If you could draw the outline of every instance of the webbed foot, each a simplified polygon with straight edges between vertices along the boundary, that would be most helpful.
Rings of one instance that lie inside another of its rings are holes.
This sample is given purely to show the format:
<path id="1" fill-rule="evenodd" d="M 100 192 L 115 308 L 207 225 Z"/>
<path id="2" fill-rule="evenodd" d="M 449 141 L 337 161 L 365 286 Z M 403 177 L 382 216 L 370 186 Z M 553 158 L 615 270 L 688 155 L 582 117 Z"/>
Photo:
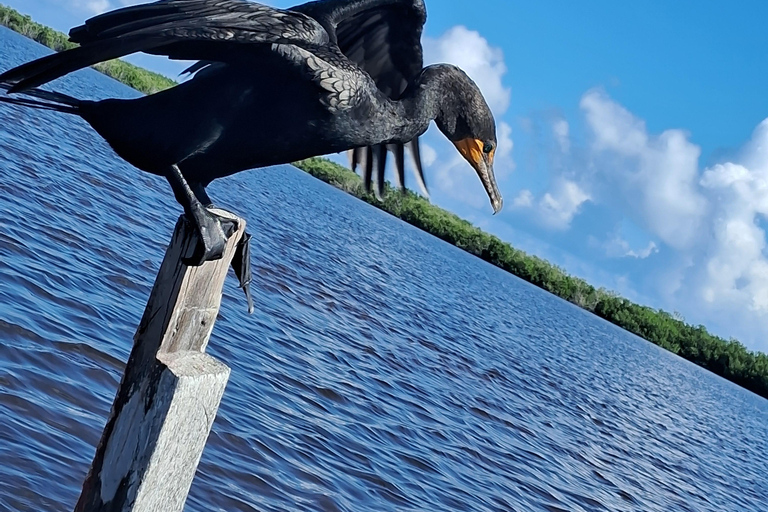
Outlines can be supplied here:
<path id="1" fill-rule="evenodd" d="M 250 291 L 250 286 L 252 278 L 250 252 L 250 243 L 251 235 L 246 232 L 238 243 L 231 265 L 239 281 L 239 286 L 245 293 L 248 305 L 248 313 L 252 314 L 254 309 L 252 297 Z"/>
<path id="2" fill-rule="evenodd" d="M 227 241 L 237 227 L 236 221 L 216 215 L 198 202 L 192 204 L 187 217 L 192 227 L 197 233 L 197 244 L 192 255 L 182 261 L 189 266 L 198 266 L 207 261 L 219 260 L 223 255 Z"/>
<path id="3" fill-rule="evenodd" d="M 183 206 L 186 218 L 197 235 L 197 244 L 191 256 L 183 259 L 183 263 L 189 266 L 198 266 L 205 262 L 221 259 L 225 250 L 228 237 L 236 230 L 236 221 L 218 216 L 211 211 L 210 199 L 205 191 L 205 187 L 201 183 L 197 182 L 190 186 L 178 166 L 174 164 L 167 169 L 166 176 L 179 203 Z"/>

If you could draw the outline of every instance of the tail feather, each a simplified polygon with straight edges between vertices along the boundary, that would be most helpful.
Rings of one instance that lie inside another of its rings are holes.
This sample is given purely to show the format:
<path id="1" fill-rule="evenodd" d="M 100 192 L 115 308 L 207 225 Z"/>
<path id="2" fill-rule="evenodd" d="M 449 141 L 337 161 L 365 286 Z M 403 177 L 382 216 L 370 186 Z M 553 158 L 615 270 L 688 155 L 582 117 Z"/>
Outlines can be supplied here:
<path id="1" fill-rule="evenodd" d="M 135 36 L 118 39 L 111 39 L 97 42 L 87 46 L 83 46 L 74 48 L 40 58 L 17 67 L 0 74 L 0 81 L 11 85 L 9 89 L 10 93 L 22 92 L 37 87 L 69 73 L 92 65 L 96 63 L 121 57 L 160 44 L 157 38 Z"/>
<path id="2" fill-rule="evenodd" d="M 20 93 L 22 97 L 10 97 L 6 95 L 0 95 L 0 102 L 30 107 L 45 110 L 51 110 L 71 114 L 79 115 L 82 101 L 65 94 L 37 89 L 31 89 Z M 0 83 L 0 90 L 10 91 L 14 85 L 7 83 Z"/>

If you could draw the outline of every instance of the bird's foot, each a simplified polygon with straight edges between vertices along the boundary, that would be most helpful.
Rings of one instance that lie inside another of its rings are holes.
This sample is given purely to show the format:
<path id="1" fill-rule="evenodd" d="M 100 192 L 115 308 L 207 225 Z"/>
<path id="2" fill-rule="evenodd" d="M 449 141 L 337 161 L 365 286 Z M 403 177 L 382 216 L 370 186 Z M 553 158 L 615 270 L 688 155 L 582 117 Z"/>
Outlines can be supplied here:
<path id="1" fill-rule="evenodd" d="M 236 220 L 217 216 L 199 203 L 192 206 L 191 211 L 186 215 L 192 227 L 196 231 L 197 241 L 194 251 L 191 256 L 182 260 L 187 266 L 199 266 L 206 262 L 220 259 L 223 255 L 227 241 L 237 227 Z"/>
<path id="2" fill-rule="evenodd" d="M 238 228 L 237 220 L 232 218 L 218 215 L 211 211 L 212 205 L 206 207 L 193 205 L 190 213 L 186 217 L 192 229 L 196 231 L 196 244 L 193 254 L 188 258 L 182 260 L 187 266 L 198 266 L 206 262 L 220 259 L 223 255 L 228 239 Z M 239 282 L 239 287 L 243 289 L 247 299 L 249 315 L 253 313 L 254 308 L 250 288 L 252 278 L 250 252 L 250 234 L 244 233 L 236 248 L 231 263 Z"/>
<path id="3" fill-rule="evenodd" d="M 252 278 L 250 252 L 250 243 L 251 235 L 245 232 L 238 244 L 233 258 L 231 264 L 239 281 L 239 286 L 245 293 L 248 305 L 248 313 L 252 314 L 254 309 L 253 302 L 250 291 L 250 286 Z"/>

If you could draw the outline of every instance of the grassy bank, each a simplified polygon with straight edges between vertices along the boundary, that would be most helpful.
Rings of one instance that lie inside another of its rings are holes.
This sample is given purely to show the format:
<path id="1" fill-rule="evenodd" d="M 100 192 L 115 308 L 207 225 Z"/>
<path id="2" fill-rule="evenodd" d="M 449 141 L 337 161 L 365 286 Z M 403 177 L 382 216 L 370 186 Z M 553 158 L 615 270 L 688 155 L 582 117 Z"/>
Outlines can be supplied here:
<path id="1" fill-rule="evenodd" d="M 411 191 L 401 194 L 388 188 L 384 201 L 380 203 L 374 196 L 365 193 L 360 178 L 348 169 L 324 159 L 314 158 L 295 163 L 297 167 L 397 217 L 525 280 L 742 386 L 768 399 L 768 355 L 749 351 L 739 341 L 727 340 L 709 334 L 703 326 L 692 326 L 666 312 L 639 305 L 603 289 L 596 289 L 583 280 L 569 275 L 559 268 L 541 259 L 518 250 L 494 236 L 484 232 L 453 214 L 435 206 Z M 65 35 L 39 24 L 7 7 L 0 5 L 0 23 L 45 45 L 57 50 L 73 47 Z M 142 92 L 150 93 L 175 85 L 172 80 L 118 60 L 99 65 L 97 69 Z"/>

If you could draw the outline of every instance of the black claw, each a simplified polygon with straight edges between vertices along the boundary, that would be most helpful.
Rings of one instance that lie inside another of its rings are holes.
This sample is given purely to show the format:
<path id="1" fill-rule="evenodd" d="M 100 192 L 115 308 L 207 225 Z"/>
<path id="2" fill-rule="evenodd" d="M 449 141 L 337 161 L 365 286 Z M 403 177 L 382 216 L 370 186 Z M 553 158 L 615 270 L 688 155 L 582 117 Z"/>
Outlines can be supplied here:
<path id="1" fill-rule="evenodd" d="M 250 250 L 250 244 L 251 234 L 245 233 L 243 237 L 237 245 L 231 264 L 239 281 L 239 286 L 245 293 L 248 305 L 248 313 L 252 314 L 254 310 L 253 302 L 250 290 L 250 285 L 252 280 Z"/>
<path id="2" fill-rule="evenodd" d="M 191 213 L 193 218 L 189 219 L 192 229 L 197 231 L 198 241 L 193 254 L 182 261 L 189 266 L 198 266 L 206 262 L 220 259 L 223 255 L 228 238 L 236 228 L 236 222 L 230 219 L 220 218 L 198 203 L 198 205 L 193 205 Z"/>

